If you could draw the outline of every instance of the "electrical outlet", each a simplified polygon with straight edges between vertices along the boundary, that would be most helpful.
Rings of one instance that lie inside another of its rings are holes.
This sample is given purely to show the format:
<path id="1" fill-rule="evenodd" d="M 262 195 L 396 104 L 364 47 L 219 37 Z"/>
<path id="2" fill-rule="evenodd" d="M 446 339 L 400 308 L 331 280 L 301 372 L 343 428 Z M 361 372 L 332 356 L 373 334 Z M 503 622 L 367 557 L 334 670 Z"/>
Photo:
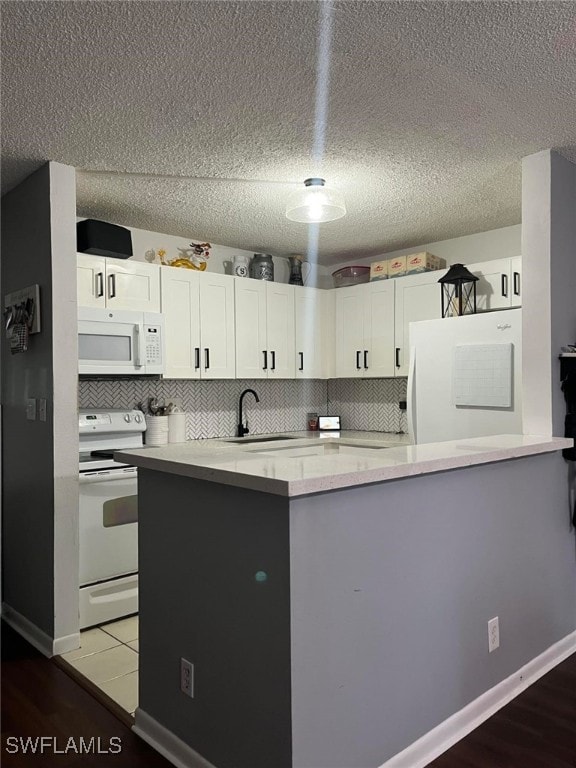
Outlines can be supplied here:
<path id="1" fill-rule="evenodd" d="M 37 408 L 37 402 L 35 398 L 28 398 L 27 401 L 26 412 L 26 416 L 27 420 L 32 420 L 32 421 L 36 420 Z"/>
<path id="2" fill-rule="evenodd" d="M 490 653 L 496 650 L 499 646 L 499 618 L 496 616 L 488 621 L 488 649 Z"/>
<path id="3" fill-rule="evenodd" d="M 192 698 L 194 697 L 194 667 L 192 663 L 181 657 L 180 672 L 180 688 L 183 693 Z"/>

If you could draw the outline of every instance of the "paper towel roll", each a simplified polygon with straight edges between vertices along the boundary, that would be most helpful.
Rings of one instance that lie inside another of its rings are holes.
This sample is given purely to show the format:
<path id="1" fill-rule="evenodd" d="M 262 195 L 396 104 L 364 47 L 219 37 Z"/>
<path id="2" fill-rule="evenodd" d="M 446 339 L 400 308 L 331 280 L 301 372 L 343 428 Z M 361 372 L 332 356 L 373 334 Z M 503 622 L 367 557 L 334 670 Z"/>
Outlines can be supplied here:
<path id="1" fill-rule="evenodd" d="M 178 443 L 186 441 L 186 413 L 182 412 L 177 412 L 168 415 L 168 443 Z"/>

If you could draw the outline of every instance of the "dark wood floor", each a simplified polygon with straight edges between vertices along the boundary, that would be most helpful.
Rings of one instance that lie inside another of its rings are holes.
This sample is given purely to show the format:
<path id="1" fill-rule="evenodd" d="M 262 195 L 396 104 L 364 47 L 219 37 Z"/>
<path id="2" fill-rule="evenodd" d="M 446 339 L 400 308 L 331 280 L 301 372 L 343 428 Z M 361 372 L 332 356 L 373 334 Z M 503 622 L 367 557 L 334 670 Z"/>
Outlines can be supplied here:
<path id="1" fill-rule="evenodd" d="M 576 653 L 544 676 L 465 738 L 430 764 L 427 768 L 576 768 Z"/>
<path id="2" fill-rule="evenodd" d="M 2 750 L 0 762 L 4 768 L 100 768 L 107 765 L 116 768 L 170 768 L 170 764 L 131 732 L 128 726 L 107 709 L 52 660 L 46 659 L 2 622 Z M 428 768 L 576 768 L 576 654 L 574 654 L 431 764 Z M 88 742 L 91 737 L 100 738 L 101 749 L 107 749 L 112 737 L 121 739 L 122 751 L 117 754 L 55 754 L 50 748 L 41 754 L 8 753 L 6 747 L 15 743 L 8 737 L 41 737 L 56 737 L 58 749 L 63 749 L 72 735 L 78 745 L 81 736 Z"/>
<path id="3" fill-rule="evenodd" d="M 107 709 L 52 660 L 48 660 L 27 643 L 2 621 L 2 678 L 1 682 L 2 742 L 0 761 L 2 768 L 100 768 L 109 766 L 116 768 L 174 768 L 168 762 L 133 733 L 128 726 Z M 15 738 L 55 737 L 57 750 L 67 750 L 70 737 L 74 738 L 76 749 L 81 750 L 80 736 L 94 753 L 76 754 L 72 745 L 65 754 L 55 753 L 53 747 L 45 742 L 45 748 L 41 754 L 38 741 L 36 754 L 29 748 L 25 755 Z M 116 750 L 121 744 L 121 752 L 103 751 Z M 91 737 L 95 740 L 90 747 Z"/>

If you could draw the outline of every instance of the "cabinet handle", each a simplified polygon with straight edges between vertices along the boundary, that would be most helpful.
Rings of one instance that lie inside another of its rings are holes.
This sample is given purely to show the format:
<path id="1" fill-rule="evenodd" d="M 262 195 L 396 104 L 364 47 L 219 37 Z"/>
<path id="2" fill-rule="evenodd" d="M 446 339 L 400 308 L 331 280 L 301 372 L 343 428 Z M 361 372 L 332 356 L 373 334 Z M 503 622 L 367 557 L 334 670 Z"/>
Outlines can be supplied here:
<path id="1" fill-rule="evenodd" d="M 501 277 L 501 292 L 503 297 L 508 297 L 508 277 L 506 274 L 502 274 Z"/>
<path id="2" fill-rule="evenodd" d="M 263 355 L 264 361 L 263 370 L 267 370 L 268 366 L 267 355 L 268 354 L 266 350 L 263 350 Z"/>
<path id="3" fill-rule="evenodd" d="M 275 351 L 271 351 L 272 362 L 271 365 L 271 370 L 275 370 Z"/>
<path id="4" fill-rule="evenodd" d="M 115 274 L 113 273 L 108 276 L 108 294 L 109 298 L 114 298 L 116 295 Z"/>
<path id="5" fill-rule="evenodd" d="M 362 351 L 358 350 L 356 352 L 356 367 L 359 371 L 361 369 L 360 358 L 361 352 Z"/>
<path id="6" fill-rule="evenodd" d="M 303 352 L 299 352 L 300 360 L 300 365 L 299 370 L 302 371 L 304 370 L 304 357 Z"/>
<path id="7" fill-rule="evenodd" d="M 209 348 L 205 348 L 205 369 L 208 370 L 210 366 Z"/>
<path id="8" fill-rule="evenodd" d="M 400 368 L 401 367 L 400 360 L 400 348 L 396 347 L 398 348 L 395 348 L 395 364 L 397 368 Z"/>
<path id="9" fill-rule="evenodd" d="M 514 295 L 519 296 L 520 296 L 520 273 L 515 271 L 513 273 L 513 289 Z"/>
<path id="10" fill-rule="evenodd" d="M 366 350 L 364 350 L 364 368 L 367 369 L 368 369 L 368 351 Z"/>
<path id="11" fill-rule="evenodd" d="M 199 347 L 195 347 L 195 369 L 199 369 L 200 367 L 200 349 Z"/>
<path id="12" fill-rule="evenodd" d="M 98 272 L 96 275 L 96 297 L 98 298 L 104 296 L 104 287 L 103 272 Z"/>

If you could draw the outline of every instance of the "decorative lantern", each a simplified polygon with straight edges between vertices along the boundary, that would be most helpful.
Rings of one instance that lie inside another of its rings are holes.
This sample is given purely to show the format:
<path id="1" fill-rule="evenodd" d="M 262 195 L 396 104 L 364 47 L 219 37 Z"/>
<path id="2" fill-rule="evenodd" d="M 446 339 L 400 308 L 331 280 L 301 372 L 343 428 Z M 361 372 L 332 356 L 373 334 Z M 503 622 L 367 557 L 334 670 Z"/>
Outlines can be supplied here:
<path id="1" fill-rule="evenodd" d="M 442 298 L 442 317 L 450 317 L 476 313 L 476 283 L 479 278 L 473 274 L 462 264 L 453 264 L 446 274 L 437 281 L 441 284 Z"/>

